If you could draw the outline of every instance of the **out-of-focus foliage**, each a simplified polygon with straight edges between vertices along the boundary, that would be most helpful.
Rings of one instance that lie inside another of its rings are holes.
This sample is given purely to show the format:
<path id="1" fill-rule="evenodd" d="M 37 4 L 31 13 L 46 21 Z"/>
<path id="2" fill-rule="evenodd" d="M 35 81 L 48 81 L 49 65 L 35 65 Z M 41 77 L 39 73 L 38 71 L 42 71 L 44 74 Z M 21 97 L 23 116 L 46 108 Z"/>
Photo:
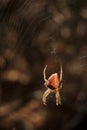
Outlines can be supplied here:
<path id="1" fill-rule="evenodd" d="M 86 0 L 0 0 L 0 129 L 3 130 L 51 130 L 58 130 L 85 129 L 84 126 L 87 127 L 87 122 L 86 118 L 87 112 L 87 4 Z M 48 65 L 47 72 L 47 77 L 49 77 L 52 73 L 57 72 L 60 74 L 60 66 L 61 62 L 63 67 L 63 87 L 60 91 L 61 99 L 62 104 L 57 107 L 55 104 L 55 99 L 54 95 L 50 95 L 47 100 L 47 106 L 42 105 L 42 95 L 45 90 L 43 78 L 43 70 L 46 64 Z"/>

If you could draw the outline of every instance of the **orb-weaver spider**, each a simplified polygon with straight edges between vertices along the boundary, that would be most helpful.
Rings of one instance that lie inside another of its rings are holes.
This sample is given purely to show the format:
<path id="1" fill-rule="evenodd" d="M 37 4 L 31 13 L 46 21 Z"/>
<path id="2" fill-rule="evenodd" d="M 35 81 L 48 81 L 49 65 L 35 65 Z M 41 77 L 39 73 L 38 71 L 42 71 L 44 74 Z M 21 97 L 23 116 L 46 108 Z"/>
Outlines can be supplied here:
<path id="1" fill-rule="evenodd" d="M 46 100 L 47 96 L 51 93 L 55 93 L 56 99 L 56 105 L 62 104 L 61 103 L 60 94 L 59 93 L 59 89 L 62 88 L 62 66 L 61 64 L 60 71 L 60 78 L 59 78 L 57 73 L 52 74 L 47 80 L 46 77 L 46 71 L 47 65 L 46 65 L 43 71 L 43 74 L 45 83 L 44 84 L 47 88 L 48 89 L 44 92 L 42 100 L 44 105 L 46 105 Z"/>

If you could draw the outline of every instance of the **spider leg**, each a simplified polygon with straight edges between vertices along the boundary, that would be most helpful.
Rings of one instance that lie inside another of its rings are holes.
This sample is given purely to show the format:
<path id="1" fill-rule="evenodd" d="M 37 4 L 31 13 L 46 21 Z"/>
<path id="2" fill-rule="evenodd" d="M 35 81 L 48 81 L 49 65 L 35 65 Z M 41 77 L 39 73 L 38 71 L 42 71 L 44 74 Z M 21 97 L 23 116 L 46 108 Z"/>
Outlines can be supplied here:
<path id="1" fill-rule="evenodd" d="M 62 65 L 61 64 L 60 75 L 60 83 L 62 80 L 62 73 L 63 73 L 62 69 Z"/>
<path id="2" fill-rule="evenodd" d="M 62 87 L 62 82 L 59 87 L 59 91 Z"/>
<path id="3" fill-rule="evenodd" d="M 62 65 L 61 64 L 60 74 L 59 85 L 60 83 L 59 87 L 59 91 L 62 87 L 62 73 L 63 73 L 62 69 Z"/>
<path id="4" fill-rule="evenodd" d="M 46 105 L 46 99 L 47 97 L 50 93 L 51 92 L 49 88 L 44 92 L 42 100 L 44 105 Z"/>
<path id="5" fill-rule="evenodd" d="M 46 71 L 47 65 L 46 65 L 43 71 L 44 81 L 46 82 L 47 81 L 46 76 Z"/>
<path id="6" fill-rule="evenodd" d="M 62 103 L 61 102 L 59 91 L 57 91 L 55 97 L 56 95 L 56 104 L 57 106 Z"/>

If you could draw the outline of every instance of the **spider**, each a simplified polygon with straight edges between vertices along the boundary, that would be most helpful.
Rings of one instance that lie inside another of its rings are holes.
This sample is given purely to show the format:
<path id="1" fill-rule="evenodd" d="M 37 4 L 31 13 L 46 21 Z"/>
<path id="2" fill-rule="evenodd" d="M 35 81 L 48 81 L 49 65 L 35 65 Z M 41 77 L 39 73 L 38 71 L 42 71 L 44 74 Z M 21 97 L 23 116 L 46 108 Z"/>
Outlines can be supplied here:
<path id="1" fill-rule="evenodd" d="M 46 65 L 43 71 L 44 81 L 45 81 L 44 86 L 47 87 L 47 90 L 44 92 L 42 100 L 44 105 L 46 105 L 46 101 L 47 97 L 50 93 L 55 93 L 56 101 L 56 102 L 57 107 L 60 103 L 61 104 L 60 96 L 59 91 L 61 87 L 62 89 L 62 66 L 61 64 L 60 71 L 60 76 L 59 78 L 57 73 L 52 74 L 47 80 L 46 77 L 46 71 L 47 65 Z"/>

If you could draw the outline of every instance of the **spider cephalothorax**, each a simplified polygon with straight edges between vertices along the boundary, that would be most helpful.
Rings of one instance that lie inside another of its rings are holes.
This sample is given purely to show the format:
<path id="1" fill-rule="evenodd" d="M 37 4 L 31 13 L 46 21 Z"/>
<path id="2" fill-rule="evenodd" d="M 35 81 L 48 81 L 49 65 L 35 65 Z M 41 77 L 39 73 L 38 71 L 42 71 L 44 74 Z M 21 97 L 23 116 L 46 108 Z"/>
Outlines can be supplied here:
<path id="1" fill-rule="evenodd" d="M 52 74 L 47 80 L 46 77 L 46 71 L 47 65 L 46 65 L 43 72 L 44 78 L 45 83 L 44 84 L 47 88 L 48 89 L 44 92 L 43 97 L 42 101 L 43 99 L 43 104 L 46 105 L 46 99 L 48 95 L 52 92 L 54 92 L 56 97 L 56 105 L 62 104 L 61 103 L 60 97 L 59 90 L 62 86 L 62 66 L 61 64 L 60 74 L 60 78 L 59 78 L 57 73 Z"/>

